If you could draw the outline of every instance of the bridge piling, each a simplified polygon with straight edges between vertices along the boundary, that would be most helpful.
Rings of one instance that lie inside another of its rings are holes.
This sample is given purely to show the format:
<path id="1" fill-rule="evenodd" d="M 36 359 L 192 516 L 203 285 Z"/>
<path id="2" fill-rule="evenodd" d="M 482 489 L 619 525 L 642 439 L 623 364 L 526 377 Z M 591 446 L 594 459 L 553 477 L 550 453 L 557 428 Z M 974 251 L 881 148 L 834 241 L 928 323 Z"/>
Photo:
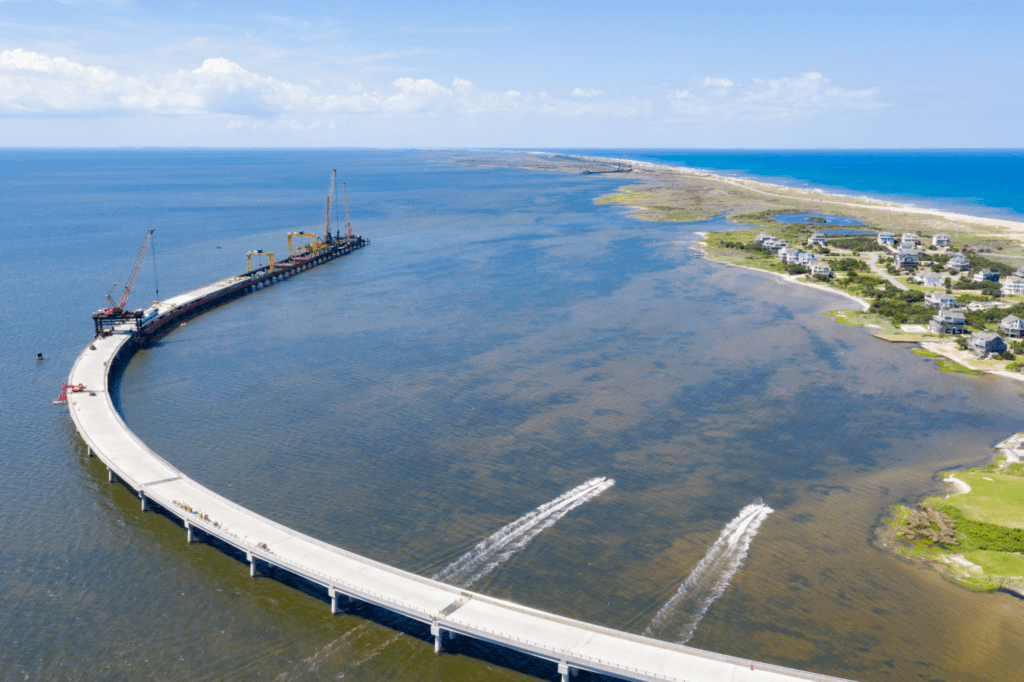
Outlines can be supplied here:
<path id="1" fill-rule="evenodd" d="M 436 654 L 442 652 L 443 638 L 443 634 L 444 632 L 436 621 L 431 626 L 431 633 L 434 637 L 434 650 Z"/>
<path id="2" fill-rule="evenodd" d="M 139 496 L 141 501 L 141 511 L 146 513 L 147 509 L 147 499 L 144 493 L 139 492 Z"/>
<path id="3" fill-rule="evenodd" d="M 108 475 L 108 483 L 113 483 L 114 479 L 114 475 L 112 470 L 108 467 L 107 469 Z"/>
<path id="4" fill-rule="evenodd" d="M 329 592 L 331 607 L 331 614 L 336 615 L 338 611 L 338 600 L 336 591 L 332 588 L 329 588 L 328 592 Z"/>
<path id="5" fill-rule="evenodd" d="M 250 577 L 254 578 L 256 574 L 256 559 L 252 553 L 248 553 L 247 558 L 249 562 L 250 566 Z"/>
<path id="6" fill-rule="evenodd" d="M 187 531 L 187 544 L 192 544 L 194 537 L 194 530 L 192 526 L 187 522 L 185 522 L 185 526 Z"/>

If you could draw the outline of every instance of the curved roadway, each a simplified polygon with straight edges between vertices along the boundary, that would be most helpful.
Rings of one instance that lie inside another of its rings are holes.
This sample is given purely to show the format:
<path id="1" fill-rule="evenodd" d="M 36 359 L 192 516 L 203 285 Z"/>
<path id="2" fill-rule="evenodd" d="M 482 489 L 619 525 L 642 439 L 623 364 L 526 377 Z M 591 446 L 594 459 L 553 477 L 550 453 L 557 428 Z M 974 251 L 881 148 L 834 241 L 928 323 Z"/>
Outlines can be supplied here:
<path id="1" fill-rule="evenodd" d="M 759 663 L 647 638 L 566 618 L 464 590 L 370 560 L 295 531 L 251 511 L 198 484 L 147 447 L 126 425 L 113 405 L 109 391 L 111 375 L 131 359 L 133 331 L 125 325 L 106 338 L 96 338 L 76 360 L 67 382 L 86 386 L 86 391 L 68 394 L 68 409 L 79 433 L 89 448 L 108 468 L 111 480 L 116 476 L 139 495 L 143 508 L 154 503 L 181 519 L 191 540 L 195 528 L 246 553 L 253 576 L 260 563 L 271 564 L 325 587 L 334 611 L 338 599 L 346 596 L 368 602 L 430 625 L 438 651 L 445 633 L 455 633 L 484 640 L 555 662 L 564 681 L 573 669 L 582 669 L 634 680 L 670 680 L 684 682 L 782 682 L 786 680 L 837 682 L 837 678 Z M 160 315 L 237 283 L 237 278 L 229 278 L 162 302 Z"/>

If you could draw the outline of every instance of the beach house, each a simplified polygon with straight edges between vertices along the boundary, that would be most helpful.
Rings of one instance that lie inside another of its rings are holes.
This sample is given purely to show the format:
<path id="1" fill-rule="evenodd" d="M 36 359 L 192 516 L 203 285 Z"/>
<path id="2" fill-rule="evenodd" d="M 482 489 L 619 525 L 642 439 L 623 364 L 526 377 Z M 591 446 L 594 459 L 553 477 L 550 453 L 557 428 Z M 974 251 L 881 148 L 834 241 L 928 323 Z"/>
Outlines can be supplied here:
<path id="1" fill-rule="evenodd" d="M 956 297 L 951 294 L 940 292 L 930 292 L 925 295 L 924 303 L 929 307 L 946 308 L 952 308 L 957 307 L 957 302 Z"/>
<path id="2" fill-rule="evenodd" d="M 930 271 L 928 272 L 922 272 L 914 275 L 913 280 L 926 287 L 938 287 L 943 286 L 943 282 L 947 275 Z"/>
<path id="3" fill-rule="evenodd" d="M 815 246 L 828 247 L 828 239 L 826 235 L 822 232 L 816 232 L 810 236 L 807 241 L 808 246 Z"/>
<path id="4" fill-rule="evenodd" d="M 901 250 L 895 255 L 895 266 L 899 269 L 912 269 L 918 267 L 920 263 L 919 255 L 913 250 Z"/>
<path id="5" fill-rule="evenodd" d="M 998 282 L 999 280 L 1000 274 L 997 269 L 985 268 L 974 274 L 972 278 L 974 282 L 981 282 L 985 281 Z"/>
<path id="6" fill-rule="evenodd" d="M 773 237 L 766 232 L 762 231 L 755 237 L 754 242 L 757 244 L 763 246 L 765 241 Z"/>
<path id="7" fill-rule="evenodd" d="M 790 251 L 786 254 L 785 261 L 788 265 L 799 265 L 802 252 L 794 247 L 789 247 Z"/>
<path id="8" fill-rule="evenodd" d="M 831 269 L 829 264 L 823 261 L 815 260 L 810 263 L 810 270 L 812 275 L 822 275 L 831 277 Z"/>
<path id="9" fill-rule="evenodd" d="M 920 239 L 917 234 L 913 233 L 904 233 L 901 238 L 901 246 L 904 245 L 920 246 Z"/>
<path id="10" fill-rule="evenodd" d="M 961 254 L 956 254 L 950 258 L 946 265 L 947 269 L 954 272 L 966 270 L 970 269 L 970 260 Z"/>
<path id="11" fill-rule="evenodd" d="M 813 262 L 817 260 L 817 255 L 812 252 L 802 252 L 799 254 L 798 263 L 801 265 L 807 267 Z"/>
<path id="12" fill-rule="evenodd" d="M 1022 268 L 1019 268 L 1015 271 L 1013 276 L 1017 277 L 1024 278 L 1024 267 L 1020 267 Z"/>
<path id="13" fill-rule="evenodd" d="M 1010 315 L 1003 318 L 999 324 L 999 329 L 1005 333 L 1009 338 L 1024 338 L 1024 320 L 1014 315 Z"/>
<path id="14" fill-rule="evenodd" d="M 776 252 L 776 257 L 783 262 L 789 263 L 791 255 L 795 258 L 797 258 L 800 252 L 797 248 L 790 246 L 783 246 Z"/>
<path id="15" fill-rule="evenodd" d="M 1007 346 L 1004 340 L 996 332 L 979 332 L 971 335 L 968 341 L 968 347 L 974 354 L 980 358 L 992 354 L 998 354 L 1006 351 Z"/>
<path id="16" fill-rule="evenodd" d="M 938 233 L 932 236 L 932 246 L 937 247 L 951 247 L 951 238 L 948 234 L 942 233 Z"/>
<path id="17" fill-rule="evenodd" d="M 940 308 L 938 312 L 933 316 L 929 322 L 929 328 L 932 333 L 941 334 L 964 334 L 965 316 L 962 308 Z"/>
<path id="18" fill-rule="evenodd" d="M 895 237 L 894 233 L 888 232 L 880 232 L 877 236 L 877 243 L 880 245 L 892 247 L 895 242 Z"/>
<path id="19" fill-rule="evenodd" d="M 1004 282 L 1002 286 L 1002 296 L 1024 296 L 1024 278 L 1013 276 L 1009 276 Z"/>

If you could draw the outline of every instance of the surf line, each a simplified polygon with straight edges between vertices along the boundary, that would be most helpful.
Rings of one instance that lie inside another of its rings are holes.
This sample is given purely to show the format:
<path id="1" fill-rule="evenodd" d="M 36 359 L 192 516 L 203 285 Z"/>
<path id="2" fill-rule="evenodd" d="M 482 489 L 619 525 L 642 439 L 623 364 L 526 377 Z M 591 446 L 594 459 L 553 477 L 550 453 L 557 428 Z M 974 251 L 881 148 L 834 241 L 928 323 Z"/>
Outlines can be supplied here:
<path id="1" fill-rule="evenodd" d="M 715 600 L 723 594 L 748 553 L 749 546 L 765 518 L 774 511 L 759 499 L 753 503 L 743 508 L 736 517 L 725 526 L 718 539 L 687 577 L 676 592 L 653 617 L 644 634 L 685 644 L 693 635 L 698 624 Z M 680 619 L 675 616 L 680 613 L 684 614 Z"/>
<path id="2" fill-rule="evenodd" d="M 431 577 L 466 589 L 526 547 L 529 542 L 564 516 L 569 512 L 601 494 L 616 483 L 613 479 L 604 477 L 591 479 L 508 524 L 478 543 L 468 552 Z"/>

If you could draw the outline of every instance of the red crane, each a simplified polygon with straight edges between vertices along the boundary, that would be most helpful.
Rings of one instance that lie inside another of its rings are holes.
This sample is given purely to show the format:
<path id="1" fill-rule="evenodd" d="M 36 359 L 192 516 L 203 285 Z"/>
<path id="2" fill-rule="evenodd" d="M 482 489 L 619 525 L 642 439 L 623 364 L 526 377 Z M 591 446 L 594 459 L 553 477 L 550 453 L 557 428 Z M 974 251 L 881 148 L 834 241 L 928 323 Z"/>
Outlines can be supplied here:
<path id="1" fill-rule="evenodd" d="M 149 230 L 142 244 L 135 262 L 131 270 L 125 287 L 119 302 L 116 305 L 110 294 L 106 294 L 106 298 L 111 307 L 102 310 L 105 315 L 116 315 L 122 312 L 135 282 L 151 240 L 154 230 Z"/>

